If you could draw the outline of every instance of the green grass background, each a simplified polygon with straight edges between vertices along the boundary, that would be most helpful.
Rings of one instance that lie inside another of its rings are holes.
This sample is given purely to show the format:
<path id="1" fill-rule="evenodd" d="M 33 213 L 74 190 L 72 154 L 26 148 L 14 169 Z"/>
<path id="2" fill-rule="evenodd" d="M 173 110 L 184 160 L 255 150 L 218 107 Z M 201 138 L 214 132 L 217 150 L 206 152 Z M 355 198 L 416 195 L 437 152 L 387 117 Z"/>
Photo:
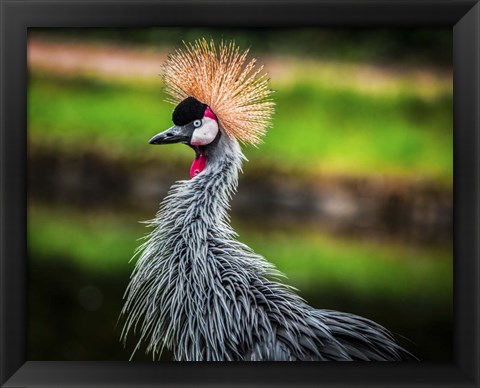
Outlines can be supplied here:
<path id="1" fill-rule="evenodd" d="M 414 89 L 399 91 L 391 95 L 370 95 L 353 90 L 337 89 L 331 85 L 303 81 L 299 77 L 293 86 L 278 87 L 275 94 L 276 110 L 273 125 L 260 148 L 248 147 L 245 152 L 253 165 L 257 163 L 269 164 L 286 171 L 298 171 L 306 173 L 317 173 L 373 176 L 388 175 L 439 179 L 446 184 L 451 184 L 453 152 L 452 141 L 452 95 L 450 89 L 439 91 L 428 99 Z M 174 158 L 191 158 L 189 150 L 182 147 L 166 147 L 159 152 L 152 148 L 145 149 L 146 138 L 169 126 L 172 106 L 164 102 L 159 81 L 153 85 L 137 84 L 120 84 L 103 80 L 80 77 L 54 76 L 33 71 L 29 83 L 29 141 L 72 153 L 84 152 L 93 148 L 111 157 L 131 159 L 145 158 L 170 160 Z"/>
<path id="2" fill-rule="evenodd" d="M 451 70 L 448 66 L 449 39 L 443 31 L 435 41 L 435 30 L 428 35 L 397 32 L 384 35 L 362 35 L 362 46 L 354 46 L 357 33 L 330 32 L 316 43 L 338 38 L 338 49 L 330 44 L 327 59 L 318 53 L 307 56 L 308 48 L 287 50 L 291 46 L 262 43 L 257 53 L 275 68 L 288 65 L 289 71 L 271 78 L 276 110 L 272 127 L 259 147 L 243 147 L 249 162 L 245 167 L 246 174 L 281 172 L 281 176 L 312 183 L 321 177 L 378 179 L 385 178 L 407 182 L 430 181 L 448 191 L 452 190 L 453 168 L 452 92 Z M 314 306 L 356 312 L 394 328 L 413 342 L 404 344 L 422 359 L 445 360 L 452 356 L 452 256 L 451 241 L 436 245 L 417 245 L 409 241 L 379 241 L 372 236 L 362 239 L 331 234 L 297 224 L 288 229 L 257 226 L 250 220 L 235 217 L 233 221 L 241 240 L 275 264 Z M 97 359 L 128 359 L 129 353 L 118 344 L 119 333 L 115 326 L 122 303 L 122 294 L 133 266 L 129 259 L 147 231 L 138 221 L 155 215 L 156 207 L 152 207 L 149 217 L 130 211 L 59 205 L 52 200 L 29 197 L 28 228 L 28 248 L 31 264 L 30 359 L 88 360 Z M 30 66 L 28 88 L 28 140 L 30 163 L 35 163 L 35 155 L 40 150 L 60 158 L 91 153 L 132 166 L 132 173 L 139 166 L 189 165 L 192 151 L 185 146 L 149 147 L 146 143 L 151 136 L 170 126 L 172 106 L 165 102 L 160 77 L 153 73 L 151 79 L 99 75 L 95 72 L 67 73 Z M 43 33 L 43 39 L 65 42 L 73 47 L 79 42 L 134 47 L 140 44 L 152 51 L 160 33 L 135 34 L 131 41 L 125 41 L 125 30 L 117 35 L 107 29 L 82 35 L 74 30 Z M 84 298 L 94 288 L 102 301 L 98 310 L 90 310 Z M 418 85 L 410 75 L 418 64 L 431 80 Z M 178 38 L 176 30 L 169 29 L 169 40 L 162 50 Z M 358 71 L 367 65 L 376 70 L 360 77 Z M 413 58 L 424 58 L 426 52 L 435 60 L 417 63 Z M 236 31 L 240 38 L 249 41 L 253 36 Z M 298 36 L 311 37 L 317 33 L 300 31 Z M 259 31 L 260 36 L 274 38 L 275 34 Z M 438 68 L 434 63 L 439 57 L 444 67 Z M 202 31 L 194 30 L 189 36 L 197 36 Z"/>

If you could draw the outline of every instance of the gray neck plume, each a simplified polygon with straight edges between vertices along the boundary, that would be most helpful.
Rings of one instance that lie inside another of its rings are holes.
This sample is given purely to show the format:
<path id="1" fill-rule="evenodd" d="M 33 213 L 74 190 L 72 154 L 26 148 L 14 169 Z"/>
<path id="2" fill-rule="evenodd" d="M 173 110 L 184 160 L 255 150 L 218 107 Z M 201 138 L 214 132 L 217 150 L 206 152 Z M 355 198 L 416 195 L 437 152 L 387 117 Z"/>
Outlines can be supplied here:
<path id="1" fill-rule="evenodd" d="M 210 145 L 206 169 L 193 179 L 176 182 L 162 203 L 155 219 L 148 223 L 153 229 L 137 252 L 138 259 L 125 295 L 126 300 L 122 313 L 126 318 L 121 338 L 125 341 L 130 331 L 139 337 L 134 353 L 145 343 L 147 352 L 157 360 L 165 347 L 173 350 L 174 360 L 217 361 L 230 360 L 399 360 L 413 357 L 394 342 L 389 333 L 381 326 L 367 319 L 350 314 L 326 310 L 316 310 L 309 306 L 288 287 L 277 281 L 282 275 L 262 257 L 237 240 L 228 218 L 229 201 L 237 186 L 238 176 L 244 157 L 235 139 L 222 135 L 216 145 Z"/>
<path id="2" fill-rule="evenodd" d="M 235 320 L 231 313 L 240 314 L 241 310 L 232 309 L 231 303 L 235 301 L 236 284 L 249 283 L 251 278 L 274 273 L 273 267 L 262 258 L 255 255 L 249 248 L 235 240 L 236 235 L 229 225 L 228 211 L 230 198 L 237 188 L 238 176 L 244 157 L 236 140 L 223 134 L 207 155 L 208 162 L 204 171 L 191 180 L 180 181 L 173 185 L 154 219 L 148 225 L 154 228 L 136 254 L 139 258 L 125 294 L 126 302 L 122 312 L 126 317 L 122 338 L 126 341 L 127 334 L 132 330 L 141 336 L 136 349 L 144 342 L 148 344 L 146 351 L 156 357 L 160 355 L 164 347 L 172 349 L 176 360 L 216 360 L 233 359 L 231 352 L 218 352 L 231 337 L 234 330 L 232 324 Z"/>

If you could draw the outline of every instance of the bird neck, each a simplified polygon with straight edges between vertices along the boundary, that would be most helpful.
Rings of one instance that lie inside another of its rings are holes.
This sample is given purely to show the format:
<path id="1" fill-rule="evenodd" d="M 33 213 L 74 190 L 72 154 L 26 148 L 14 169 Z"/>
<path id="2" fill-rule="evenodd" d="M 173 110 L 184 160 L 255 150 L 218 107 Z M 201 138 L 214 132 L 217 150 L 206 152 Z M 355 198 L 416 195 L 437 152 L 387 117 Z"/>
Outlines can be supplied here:
<path id="1" fill-rule="evenodd" d="M 152 233 L 152 237 L 158 236 L 162 239 L 151 238 L 151 243 L 170 246 L 186 244 L 185 249 L 189 250 L 201 261 L 202 255 L 195 251 L 197 244 L 207 244 L 207 236 L 220 235 L 231 236 L 231 229 L 228 223 L 229 218 L 227 213 L 230 207 L 230 199 L 235 192 L 238 184 L 238 176 L 242 163 L 245 158 L 237 141 L 223 134 L 215 145 L 206 150 L 207 165 L 203 171 L 192 179 L 179 181 L 172 187 L 163 202 L 157 215 L 151 224 L 157 229 Z"/>
<path id="2" fill-rule="evenodd" d="M 195 227 L 205 231 L 216 228 L 223 222 L 228 221 L 228 211 L 230 207 L 230 201 L 238 186 L 238 175 L 241 170 L 242 162 L 246 159 L 242 152 L 238 143 L 235 139 L 223 134 L 215 143 L 205 150 L 206 166 L 201 173 L 189 180 L 182 180 L 175 183 L 164 200 L 156 217 L 152 222 L 152 226 L 156 226 L 167 235 L 181 235 L 187 232 L 189 228 Z M 200 234 L 193 233 L 191 239 L 201 238 Z"/>
<path id="3" fill-rule="evenodd" d="M 182 181 L 172 188 L 172 192 L 179 196 L 179 200 L 174 205 L 175 209 L 184 209 L 183 214 L 177 213 L 178 217 L 184 217 L 185 225 L 197 219 L 201 219 L 204 227 L 208 227 L 215 226 L 219 222 L 227 218 L 227 212 L 230 207 L 229 203 L 238 186 L 238 175 L 241 170 L 242 163 L 245 158 L 237 141 L 223 134 L 218 140 L 205 151 L 206 165 L 202 172 L 190 180 L 186 181 Z"/>

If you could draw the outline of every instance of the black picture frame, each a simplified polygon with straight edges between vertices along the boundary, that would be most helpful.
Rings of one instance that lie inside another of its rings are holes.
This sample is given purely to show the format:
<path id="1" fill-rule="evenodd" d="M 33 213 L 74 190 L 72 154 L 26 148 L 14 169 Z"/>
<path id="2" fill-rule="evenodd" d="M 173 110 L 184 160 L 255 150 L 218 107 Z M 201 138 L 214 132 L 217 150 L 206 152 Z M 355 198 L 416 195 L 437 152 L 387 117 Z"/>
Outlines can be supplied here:
<path id="1" fill-rule="evenodd" d="M 0 381 L 3 387 L 57 387 L 84 386 L 88 387 L 191 386 L 403 386 L 480 387 L 479 368 L 479 211 L 480 55 L 480 3 L 472 0 L 364 1 L 232 1 L 223 3 L 219 1 L 109 1 L 1 0 L 1 133 L 0 205 L 1 303 L 1 344 Z M 301 26 L 350 26 L 389 27 L 450 26 L 453 30 L 454 46 L 454 358 L 452 364 L 408 363 L 152 363 L 127 362 L 48 362 L 27 360 L 27 293 L 26 208 L 27 48 L 27 27 L 144 27 L 148 26 L 216 26 L 220 27 Z"/>

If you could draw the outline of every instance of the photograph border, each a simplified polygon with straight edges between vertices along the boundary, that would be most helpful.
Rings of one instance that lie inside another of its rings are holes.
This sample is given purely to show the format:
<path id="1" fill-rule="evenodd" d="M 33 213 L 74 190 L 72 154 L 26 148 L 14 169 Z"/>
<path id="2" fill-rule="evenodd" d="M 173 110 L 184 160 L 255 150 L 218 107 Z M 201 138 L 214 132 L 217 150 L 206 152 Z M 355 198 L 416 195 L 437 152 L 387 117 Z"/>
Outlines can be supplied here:
<path id="1" fill-rule="evenodd" d="M 463 0 L 417 1 L 293 1 L 138 1 L 130 0 L 110 1 L 0 0 L 1 52 L 0 175 L 0 383 L 2 387 L 84 387 L 211 386 L 379 386 L 404 386 L 479 387 L 479 254 L 478 249 L 479 227 L 480 41 L 480 5 L 478 1 Z M 450 364 L 416 363 L 193 363 L 31 361 L 27 361 L 27 222 L 26 197 L 27 189 L 27 28 L 34 27 L 168 27 L 173 26 L 223 27 L 451 27 L 453 32 L 453 72 L 454 218 L 454 362 Z"/>

